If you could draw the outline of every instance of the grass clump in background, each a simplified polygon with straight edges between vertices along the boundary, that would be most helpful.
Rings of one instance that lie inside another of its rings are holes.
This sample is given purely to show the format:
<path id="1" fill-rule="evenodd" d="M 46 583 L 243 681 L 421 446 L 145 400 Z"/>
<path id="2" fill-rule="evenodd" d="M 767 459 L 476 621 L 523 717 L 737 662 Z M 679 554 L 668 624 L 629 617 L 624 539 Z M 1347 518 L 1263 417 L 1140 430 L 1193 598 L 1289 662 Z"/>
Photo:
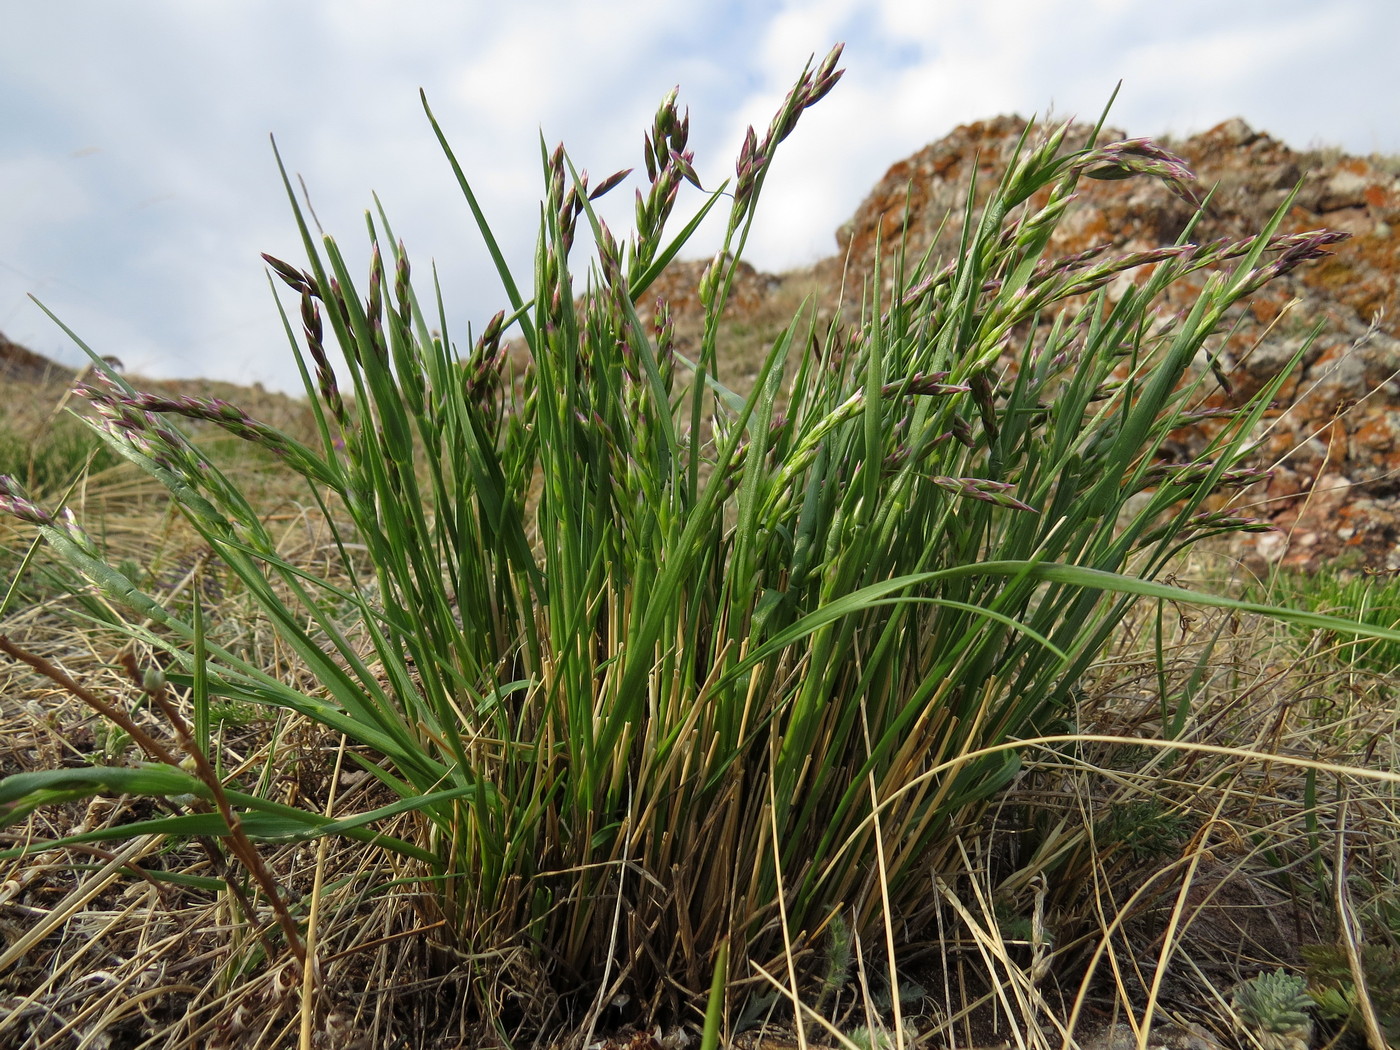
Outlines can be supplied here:
<path id="1" fill-rule="evenodd" d="M 1343 577 L 1329 573 L 1313 574 L 1281 572 L 1268 582 L 1256 588 L 1256 593 L 1272 601 L 1321 612 L 1339 612 L 1370 625 L 1391 628 L 1400 625 L 1400 580 L 1392 574 L 1358 573 Z M 1382 679 L 1400 665 L 1400 647 L 1387 640 L 1325 635 L 1318 640 L 1334 646 L 1336 660 Z"/>
<path id="2" fill-rule="evenodd" d="M 104 470 L 120 462 L 119 457 L 78 421 L 65 414 L 57 417 L 36 432 L 16 420 L 0 419 L 0 473 L 19 479 L 28 491 L 43 495 L 56 495 L 85 473 Z"/>
<path id="3" fill-rule="evenodd" d="M 429 937 L 423 968 L 461 974 L 479 1039 L 656 1019 L 705 1019 L 707 1042 L 779 1012 L 808 1018 L 856 980 L 873 1004 L 881 977 L 888 1016 L 865 1018 L 867 1040 L 907 1040 L 898 965 L 947 920 L 967 926 L 1012 961 L 1002 925 L 1046 973 L 1045 915 L 1017 921 L 1015 892 L 983 900 L 970 845 L 1034 753 L 1073 763 L 1081 684 L 1140 599 L 1191 601 L 1340 632 L 1361 629 L 1337 618 L 1183 591 L 1154 579 L 1197 540 L 1257 527 L 1227 503 L 1262 474 L 1243 466 L 1251 432 L 1285 374 L 1222 422 L 1197 460 L 1171 463 L 1158 450 L 1197 410 L 1213 378 L 1195 363 L 1236 302 L 1324 250 L 1335 234 L 1278 235 L 1284 208 L 1257 238 L 1123 255 L 1055 258 L 1047 248 L 1081 178 L 1151 178 L 1198 200 L 1180 159 L 1143 140 L 1070 142 L 1063 127 L 1027 142 L 981 212 L 968 214 L 956 259 L 906 258 L 893 243 L 894 286 L 870 285 L 861 315 L 818 326 L 804 310 L 772 344 L 749 394 L 726 386 L 720 318 L 775 150 L 839 77 L 837 50 L 800 78 L 764 135 L 749 131 L 732 182 L 709 192 L 678 234 L 666 232 L 684 182 L 698 185 L 676 96 L 664 100 L 646 137 L 634 233 L 619 240 L 592 209 L 628 172 L 590 184 L 561 149 L 542 152 L 546 191 L 531 284 L 512 276 L 445 137 L 432 122 L 500 271 L 508 305 L 458 357 L 436 285 L 417 279 L 383 212 L 370 216 L 368 278 L 360 284 L 334 239 L 314 236 L 288 186 L 307 262 L 267 261 L 293 297 L 285 316 L 316 425 L 299 439 L 222 400 L 140 392 L 109 370 L 81 387 L 111 448 L 161 483 L 197 534 L 220 586 L 165 601 L 110 558 L 73 516 L 45 509 L 15 478 L 0 479 L 0 499 L 122 611 L 124 705 L 85 695 L 144 752 L 145 761 L 16 773 L 0 783 L 0 807 L 11 826 L 60 802 L 125 794 L 158 806 L 113 828 L 34 836 L 9 857 L 119 836 L 183 844 L 146 874 L 222 900 L 233 925 L 210 996 L 262 971 L 301 991 L 300 1029 L 350 1023 L 318 1006 L 317 987 L 396 942 Z M 648 300 L 651 285 L 713 208 L 728 209 L 725 242 L 699 280 L 705 331 L 693 361 L 677 351 L 665 304 Z M 295 540 L 176 424 L 209 423 L 257 447 L 303 483 Z M 1047 826 L 1019 878 L 1092 869 L 1098 817 L 1077 829 Z M 1142 807 L 1164 828 L 1121 852 L 1170 853 L 1181 841 L 1180 810 L 1164 800 Z M 250 755 L 227 710 L 276 715 L 272 744 Z M 1164 717 L 1157 734 L 1180 748 L 1142 748 L 1161 771 L 1190 749 L 1186 717 Z M 1193 309 L 1171 316 L 1155 309 L 1169 286 L 1209 272 Z M 81 697 L 53 662 L 6 639 L 6 652 Z M 372 905 L 384 925 L 359 934 L 324 917 Z M 327 883 L 329 849 L 373 859 Z M 596 255 L 583 267 L 572 250 L 578 232 L 591 232 Z M 524 344 L 523 374 L 510 371 L 510 331 Z M 1126 272 L 1139 278 L 1113 302 L 1104 289 Z"/>

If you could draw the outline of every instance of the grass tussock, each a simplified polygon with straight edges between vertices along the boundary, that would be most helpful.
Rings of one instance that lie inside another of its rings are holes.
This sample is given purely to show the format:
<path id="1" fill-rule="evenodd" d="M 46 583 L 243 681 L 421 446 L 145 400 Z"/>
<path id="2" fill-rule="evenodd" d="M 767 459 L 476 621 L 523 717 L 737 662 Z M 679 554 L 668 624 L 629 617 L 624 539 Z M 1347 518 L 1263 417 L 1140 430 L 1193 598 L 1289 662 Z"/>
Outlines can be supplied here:
<path id="1" fill-rule="evenodd" d="M 776 1020 L 808 1038 L 891 1046 L 1005 1038 L 1047 1046 L 1120 1019 L 1138 1041 L 1179 992 L 1242 982 L 1260 967 L 1248 956 L 1220 969 L 1229 923 L 1265 957 L 1310 938 L 1334 1025 L 1381 1025 L 1353 949 L 1395 938 L 1385 900 L 1392 775 L 1376 753 L 1393 713 L 1304 703 L 1299 683 L 1348 674 L 1299 641 L 1308 631 L 1400 643 L 1395 626 L 1176 586 L 1163 577 L 1199 541 L 1255 528 L 1229 501 L 1263 475 L 1246 464 L 1253 429 L 1286 373 L 1216 422 L 1198 459 L 1174 463 L 1162 450 L 1210 392 L 1209 339 L 1255 289 L 1322 253 L 1334 234 L 1278 235 L 1282 214 L 1247 241 L 1056 259 L 1046 249 L 1080 178 L 1146 178 L 1199 202 L 1181 160 L 1149 142 L 1066 142 L 1067 126 L 1027 141 L 950 260 L 906 258 L 893 243 L 894 291 L 870 286 L 858 317 L 794 316 L 740 392 L 726 383 L 722 317 L 773 153 L 836 81 L 839 49 L 802 74 L 763 136 L 750 130 L 730 184 L 699 190 L 684 115 L 668 96 L 646 134 L 634 233 L 619 240 L 592 210 L 629 172 L 591 184 L 561 149 L 541 151 L 546 196 L 530 283 L 499 267 L 507 306 L 458 357 L 436 285 L 417 278 L 382 209 L 368 217 L 368 278 L 360 282 L 335 239 L 314 234 L 287 183 L 306 263 L 269 259 L 313 421 L 301 432 L 221 399 L 139 390 L 107 368 L 76 388 L 107 448 L 163 486 L 187 529 L 174 580 L 112 546 L 17 473 L 0 479 L 0 503 L 69 567 L 55 596 L 87 633 L 16 611 L 0 640 L 27 711 L 1 785 L 10 896 L 37 917 L 0 958 L 17 975 L 0 1028 L 43 1046 L 119 1031 L 135 1045 L 392 1045 L 511 1045 L 567 1031 L 580 1043 L 626 1024 L 694 1027 L 707 1047 Z M 705 322 L 684 354 L 664 303 L 638 308 L 705 214 L 727 208 L 726 240 L 698 280 Z M 1268 985 L 1193 1005 L 1196 1024 L 1267 1026 Z M 272 462 L 295 487 L 251 485 L 212 431 Z M 1155 309 L 1172 284 L 1206 274 L 1199 300 L 1183 315 Z M 502 258 L 459 163 L 428 113 L 490 251 Z M 679 233 L 666 232 L 686 182 L 703 195 Z M 1270 937 L 1256 913 L 1294 921 L 1294 938 Z M 586 266 L 572 252 L 580 228 L 596 247 Z"/>

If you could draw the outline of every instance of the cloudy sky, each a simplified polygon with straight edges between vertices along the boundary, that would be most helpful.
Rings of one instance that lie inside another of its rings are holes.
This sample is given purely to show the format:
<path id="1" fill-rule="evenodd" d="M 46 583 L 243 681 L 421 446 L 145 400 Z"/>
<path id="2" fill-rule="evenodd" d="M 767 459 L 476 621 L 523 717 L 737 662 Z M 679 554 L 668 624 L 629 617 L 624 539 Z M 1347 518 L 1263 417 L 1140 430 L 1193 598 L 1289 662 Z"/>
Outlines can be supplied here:
<path id="1" fill-rule="evenodd" d="M 600 175 L 639 163 L 641 138 L 661 97 L 676 84 L 692 115 L 691 145 L 707 187 L 728 177 L 747 124 L 763 129 L 808 57 L 844 40 L 846 78 L 806 116 L 774 163 L 749 260 L 770 271 L 805 264 L 834 251 L 833 232 L 890 165 L 964 121 L 1005 113 L 1097 116 L 1119 79 L 1124 83 L 1110 121 L 1136 135 L 1194 133 L 1235 114 L 1295 146 L 1339 145 L 1354 153 L 1400 153 L 1400 92 L 1396 92 L 1393 49 L 1400 36 L 1400 2 L 1379 0 L 588 0 L 0 0 L 5 26 L 0 55 L 0 333 L 70 363 L 80 356 L 28 297 L 37 296 L 96 349 L 152 376 L 209 376 L 290 389 L 298 384 L 258 253 L 302 260 L 268 140 L 273 134 L 290 169 L 305 179 L 318 215 L 353 260 L 365 260 L 362 213 L 377 191 L 421 274 L 436 260 L 458 344 L 505 300 L 421 109 L 417 90 L 423 87 L 521 280 L 532 253 L 539 192 L 539 137 L 565 143 L 578 166 Z M 610 224 L 625 229 L 634 182 L 611 195 Z M 713 247 L 719 231 L 709 231 L 691 254 Z M 701 198 L 688 190 L 678 209 L 693 209 Z"/>

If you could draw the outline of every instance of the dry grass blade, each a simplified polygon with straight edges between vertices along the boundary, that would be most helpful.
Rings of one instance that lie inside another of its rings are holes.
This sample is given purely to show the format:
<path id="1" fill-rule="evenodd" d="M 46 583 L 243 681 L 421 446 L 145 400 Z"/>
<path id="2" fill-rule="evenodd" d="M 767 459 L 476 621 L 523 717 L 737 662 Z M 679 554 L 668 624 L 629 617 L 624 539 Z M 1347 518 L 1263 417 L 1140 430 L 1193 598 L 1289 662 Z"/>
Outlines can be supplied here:
<path id="1" fill-rule="evenodd" d="M 1334 888 L 1340 939 L 1344 948 L 1355 991 L 1356 1001 L 1364 1026 L 1367 1043 L 1371 1050 L 1388 1050 L 1391 1044 L 1382 1029 L 1381 1022 L 1369 991 L 1369 981 L 1362 961 L 1359 943 L 1361 934 L 1348 888 L 1349 860 L 1345 846 L 1346 834 L 1347 799 L 1340 801 L 1334 844 Z"/>
<path id="2" fill-rule="evenodd" d="M 120 878 L 129 865 L 157 849 L 163 841 L 163 836 L 142 836 L 128 844 L 98 870 L 89 875 L 26 932 L 0 954 L 0 971 L 9 969 L 31 949 L 56 929 L 66 923 L 86 905 Z M 0 1031 L 5 1030 L 0 1022 Z"/>

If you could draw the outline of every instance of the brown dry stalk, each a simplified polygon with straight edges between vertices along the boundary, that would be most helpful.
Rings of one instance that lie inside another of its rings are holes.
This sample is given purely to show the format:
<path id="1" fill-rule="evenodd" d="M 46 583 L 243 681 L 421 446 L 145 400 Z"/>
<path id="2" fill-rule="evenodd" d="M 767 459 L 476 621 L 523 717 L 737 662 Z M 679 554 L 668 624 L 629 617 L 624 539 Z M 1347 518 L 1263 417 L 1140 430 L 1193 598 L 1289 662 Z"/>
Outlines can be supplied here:
<path id="1" fill-rule="evenodd" d="M 187 725 L 166 696 L 163 681 L 150 688 L 145 684 L 132 654 L 127 652 L 119 658 L 126 670 L 157 705 L 169 720 L 183 749 L 190 755 L 199 778 L 209 789 L 219 811 L 229 829 L 225 838 L 231 851 L 253 876 L 266 896 L 298 962 L 304 965 L 306 961 L 305 947 L 295 921 L 282 900 L 276 883 L 228 800 L 221 782 L 207 758 L 197 746 Z M 86 704 L 104 718 L 119 726 L 151 757 L 170 766 L 180 768 L 181 764 L 174 754 L 137 724 L 124 712 L 82 685 L 49 660 L 17 645 L 6 635 L 0 633 L 0 651 L 29 666 Z M 251 922 L 256 912 L 230 879 L 228 884 L 238 897 Z M 206 842 L 206 848 L 217 864 L 218 855 L 212 844 Z"/>
<path id="2" fill-rule="evenodd" d="M 306 948 L 296 923 L 282 899 L 276 882 L 253 842 L 248 837 L 237 814 L 231 806 L 220 779 L 207 757 L 194 739 L 189 727 L 167 696 L 164 678 L 158 673 L 143 676 L 137 664 L 135 655 L 128 650 L 120 655 L 120 661 L 131 677 L 159 708 L 169 721 L 182 748 L 186 751 L 194 765 L 196 774 L 209 789 L 216 805 L 229 830 L 226 840 L 230 849 L 257 881 L 274 912 L 290 947 L 298 962 L 304 966 L 307 960 Z"/>

